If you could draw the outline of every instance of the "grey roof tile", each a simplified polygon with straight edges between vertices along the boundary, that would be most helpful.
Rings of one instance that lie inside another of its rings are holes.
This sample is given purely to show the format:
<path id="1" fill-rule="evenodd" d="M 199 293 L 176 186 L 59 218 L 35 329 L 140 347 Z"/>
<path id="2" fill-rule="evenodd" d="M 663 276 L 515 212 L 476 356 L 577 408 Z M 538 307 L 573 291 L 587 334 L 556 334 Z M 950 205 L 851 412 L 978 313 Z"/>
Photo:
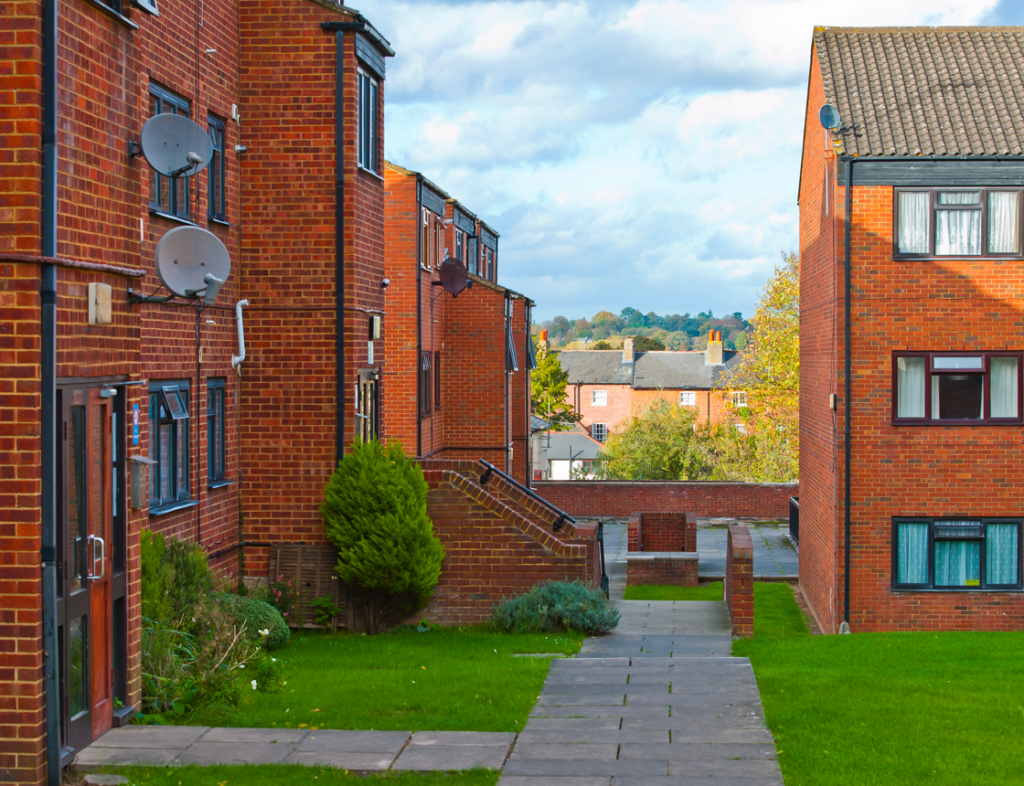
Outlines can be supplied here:
<path id="1" fill-rule="evenodd" d="M 622 364 L 622 352 L 617 350 L 572 350 L 557 353 L 563 370 L 568 372 L 570 384 L 627 384 L 636 389 L 711 389 L 719 385 L 725 372 L 731 370 L 739 361 L 739 352 L 725 351 L 723 355 L 724 365 L 709 365 L 705 363 L 705 353 L 701 351 L 676 352 L 660 351 L 636 353 L 634 364 Z"/>
<path id="2" fill-rule="evenodd" d="M 820 64 L 826 101 L 836 106 L 849 129 L 841 134 L 844 154 L 858 156 L 945 156 L 1022 155 L 1024 145 L 1024 27 L 872 28 L 820 28 L 815 30 L 813 47 Z"/>

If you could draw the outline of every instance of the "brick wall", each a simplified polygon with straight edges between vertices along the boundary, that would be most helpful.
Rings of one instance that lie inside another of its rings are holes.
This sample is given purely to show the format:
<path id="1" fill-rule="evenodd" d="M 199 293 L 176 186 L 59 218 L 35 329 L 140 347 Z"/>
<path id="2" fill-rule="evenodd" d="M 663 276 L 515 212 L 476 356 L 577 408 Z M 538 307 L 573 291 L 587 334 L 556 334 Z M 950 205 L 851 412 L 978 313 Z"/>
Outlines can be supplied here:
<path id="1" fill-rule="evenodd" d="M 627 530 L 627 541 L 628 551 L 639 552 L 696 552 L 696 514 L 692 513 L 671 514 L 659 513 L 634 512 L 629 518 Z"/>
<path id="2" fill-rule="evenodd" d="M 649 585 L 698 587 L 698 558 L 696 554 L 683 555 L 679 553 L 653 552 L 648 554 L 631 554 L 627 556 L 627 586 L 638 586 Z"/>
<path id="3" fill-rule="evenodd" d="M 727 539 L 727 554 L 724 596 L 732 621 L 732 635 L 742 637 L 752 637 L 754 633 L 753 557 L 753 547 L 751 537 L 746 527 L 734 525 L 729 527 Z"/>
<path id="4" fill-rule="evenodd" d="M 722 482 L 672 481 L 534 481 L 532 487 L 547 500 L 574 517 L 628 517 L 638 510 L 655 510 L 661 513 L 680 513 L 693 512 L 698 516 L 721 516 L 775 519 L 788 519 L 788 498 L 799 495 L 799 484 L 763 484 Z"/>

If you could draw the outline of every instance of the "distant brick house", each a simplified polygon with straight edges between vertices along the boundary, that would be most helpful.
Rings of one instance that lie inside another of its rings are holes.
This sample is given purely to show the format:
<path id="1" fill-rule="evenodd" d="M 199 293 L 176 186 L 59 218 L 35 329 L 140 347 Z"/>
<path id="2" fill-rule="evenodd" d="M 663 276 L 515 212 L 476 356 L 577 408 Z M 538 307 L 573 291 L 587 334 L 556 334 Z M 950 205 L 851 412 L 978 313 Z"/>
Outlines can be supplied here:
<path id="1" fill-rule="evenodd" d="M 609 434 L 618 430 L 632 417 L 640 414 L 655 401 L 663 400 L 692 410 L 700 422 L 715 424 L 734 420 L 729 404 L 745 405 L 745 392 L 728 389 L 728 374 L 740 361 L 739 352 L 724 350 L 721 333 L 716 333 L 705 351 L 670 352 L 666 351 L 634 352 L 632 339 L 625 339 L 623 350 L 574 350 L 557 352 L 562 369 L 568 373 L 566 399 L 581 416 L 581 424 L 594 439 L 603 443 Z"/>
<path id="2" fill-rule="evenodd" d="M 1022 429 L 1022 211 L 1024 207 L 1024 122 L 1020 112 L 1024 31 L 1020 28 L 817 28 L 812 41 L 800 185 L 801 329 L 800 582 L 821 628 L 834 633 L 847 621 L 853 631 L 932 629 L 1024 629 L 1021 526 L 1024 504 L 1020 456 Z M 818 116 L 824 104 L 837 108 L 842 124 Z"/>

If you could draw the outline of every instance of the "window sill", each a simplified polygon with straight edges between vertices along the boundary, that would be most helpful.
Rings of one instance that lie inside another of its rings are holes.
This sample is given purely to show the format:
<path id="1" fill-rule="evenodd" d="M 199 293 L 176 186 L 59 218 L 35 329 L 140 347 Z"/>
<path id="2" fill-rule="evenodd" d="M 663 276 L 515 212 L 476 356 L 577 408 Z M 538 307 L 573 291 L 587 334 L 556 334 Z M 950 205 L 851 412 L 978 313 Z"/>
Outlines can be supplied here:
<path id="1" fill-rule="evenodd" d="M 385 182 L 384 177 L 372 170 L 366 168 L 359 164 L 358 167 L 359 171 L 374 178 L 382 183 Z"/>
<path id="2" fill-rule="evenodd" d="M 893 254 L 893 260 L 898 262 L 931 261 L 968 261 L 972 262 L 981 261 L 1017 261 L 1024 259 L 1024 255 L 1020 254 L 1002 255 L 956 255 L 942 256 L 930 255 L 911 255 Z"/>
<path id="3" fill-rule="evenodd" d="M 210 216 L 209 220 L 211 223 L 227 227 L 231 227 L 235 225 L 224 218 Z"/>
<path id="4" fill-rule="evenodd" d="M 939 588 L 901 588 L 892 588 L 892 592 L 904 594 L 915 593 L 938 593 L 942 594 L 959 593 L 983 594 L 1004 593 L 1014 593 L 1019 594 L 1024 592 L 1024 589 L 1018 588 L 979 588 L 961 587 Z"/>
<path id="5" fill-rule="evenodd" d="M 150 215 L 169 220 L 183 225 L 196 226 L 196 224 L 192 221 L 163 211 L 150 206 L 149 211 Z"/>
<path id="6" fill-rule="evenodd" d="M 892 427 L 920 426 L 933 427 L 1003 427 L 1007 426 L 1014 427 L 1020 427 L 1024 421 L 1020 420 L 988 420 L 972 419 L 970 420 L 897 420 L 891 421 Z"/>
<path id="7" fill-rule="evenodd" d="M 198 501 L 194 500 L 183 500 L 178 502 L 172 503 L 159 507 L 149 509 L 149 516 L 161 516 L 199 505 Z"/>
<path id="8" fill-rule="evenodd" d="M 208 481 L 207 488 L 212 490 L 226 487 L 234 484 L 235 481 L 230 479 L 219 479 L 217 480 L 212 480 Z"/>
<path id="9" fill-rule="evenodd" d="M 130 30 L 134 31 L 140 29 L 138 25 L 122 14 L 99 0 L 85 0 L 87 4 L 95 8 L 116 22 Z"/>

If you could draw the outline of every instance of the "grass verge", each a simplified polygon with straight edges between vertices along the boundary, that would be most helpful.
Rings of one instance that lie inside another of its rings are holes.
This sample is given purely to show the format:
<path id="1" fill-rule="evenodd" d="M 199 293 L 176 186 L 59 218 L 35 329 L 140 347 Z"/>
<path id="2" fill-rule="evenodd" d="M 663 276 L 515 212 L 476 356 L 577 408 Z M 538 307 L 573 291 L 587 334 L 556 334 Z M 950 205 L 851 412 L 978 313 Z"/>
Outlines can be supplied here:
<path id="1" fill-rule="evenodd" d="M 125 776 L 133 786 L 224 786 L 307 786 L 314 783 L 318 786 L 494 786 L 501 772 L 483 769 L 446 773 L 391 772 L 362 776 L 339 769 L 296 765 L 248 765 L 234 766 L 220 765 L 204 767 L 192 766 L 177 768 L 141 767 L 111 769 L 110 772 Z"/>
<path id="2" fill-rule="evenodd" d="M 479 628 L 438 628 L 422 634 L 408 629 L 372 636 L 349 634 L 295 633 L 289 645 L 273 653 L 284 665 L 284 686 L 276 693 L 255 692 L 245 697 L 237 712 L 227 717 L 199 718 L 200 723 L 232 727 L 412 730 L 521 731 L 546 678 L 551 657 L 513 657 L 525 653 L 576 654 L 584 637 L 579 634 L 502 634 Z"/>
<path id="3" fill-rule="evenodd" d="M 918 783 L 983 786 L 1024 784 L 1019 752 L 1024 744 L 1024 661 L 1020 657 L 1024 633 L 883 633 L 842 636 L 810 636 L 788 584 L 755 584 L 755 638 L 734 641 L 733 654 L 750 657 L 755 669 L 768 724 L 774 734 L 786 786 L 821 784 L 860 786 Z"/>
<path id="4" fill-rule="evenodd" d="M 656 601 L 721 601 L 723 597 L 723 585 L 721 580 L 697 587 L 685 587 L 658 585 L 642 585 L 626 587 L 624 594 L 624 600 Z"/>

